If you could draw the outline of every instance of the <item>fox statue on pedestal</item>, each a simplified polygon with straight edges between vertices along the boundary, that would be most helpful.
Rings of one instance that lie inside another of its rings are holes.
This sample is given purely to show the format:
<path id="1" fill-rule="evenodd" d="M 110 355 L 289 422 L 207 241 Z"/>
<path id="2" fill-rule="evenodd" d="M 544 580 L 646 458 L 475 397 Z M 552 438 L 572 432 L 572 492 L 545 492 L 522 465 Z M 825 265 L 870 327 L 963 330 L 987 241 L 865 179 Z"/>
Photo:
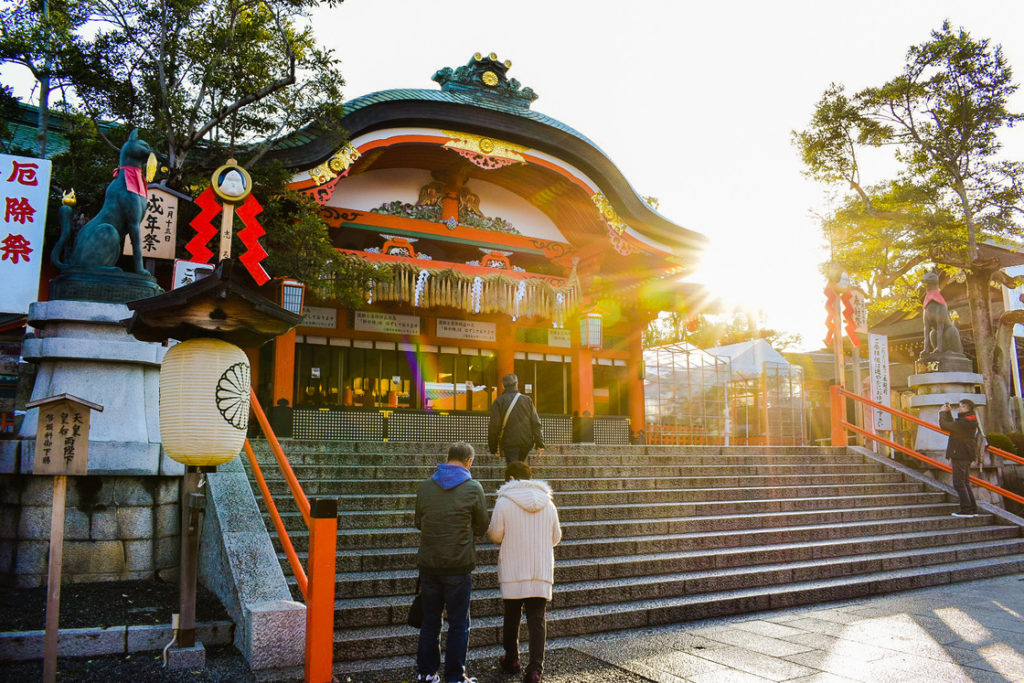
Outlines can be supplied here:
<path id="1" fill-rule="evenodd" d="M 116 266 L 126 234 L 132 246 L 134 272 L 141 275 L 151 275 L 144 267 L 141 248 L 140 225 L 147 206 L 147 182 L 152 180 L 155 174 L 157 160 L 154 152 L 148 143 L 138 138 L 137 131 L 133 131 L 121 149 L 119 165 L 113 181 L 107 186 L 104 203 L 97 215 L 74 234 L 67 261 L 63 260 L 64 250 L 72 236 L 71 215 L 74 202 L 73 194 L 66 198 L 60 210 L 61 234 L 52 253 L 52 261 L 59 269 L 94 270 L 121 270 Z"/>

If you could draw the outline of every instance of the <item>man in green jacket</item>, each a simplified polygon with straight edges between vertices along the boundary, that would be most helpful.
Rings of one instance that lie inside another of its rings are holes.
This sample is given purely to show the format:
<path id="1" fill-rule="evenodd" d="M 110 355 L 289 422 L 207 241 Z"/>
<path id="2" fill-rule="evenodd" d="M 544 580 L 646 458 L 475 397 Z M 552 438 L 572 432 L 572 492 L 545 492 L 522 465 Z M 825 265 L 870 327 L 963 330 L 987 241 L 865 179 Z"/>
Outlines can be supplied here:
<path id="1" fill-rule="evenodd" d="M 415 525 L 422 532 L 417 559 L 420 578 L 423 614 L 417 657 L 418 682 L 441 683 L 437 673 L 440 663 L 440 638 L 442 611 L 446 607 L 449 626 L 447 638 L 445 662 L 445 683 L 476 683 L 476 679 L 464 676 L 469 634 L 469 612 L 472 583 L 471 573 L 476 566 L 475 537 L 485 534 L 488 524 L 485 495 L 481 485 L 473 479 L 470 470 L 475 453 L 472 445 L 458 441 L 449 448 L 447 462 L 438 465 L 435 474 L 421 484 L 416 498 Z"/>

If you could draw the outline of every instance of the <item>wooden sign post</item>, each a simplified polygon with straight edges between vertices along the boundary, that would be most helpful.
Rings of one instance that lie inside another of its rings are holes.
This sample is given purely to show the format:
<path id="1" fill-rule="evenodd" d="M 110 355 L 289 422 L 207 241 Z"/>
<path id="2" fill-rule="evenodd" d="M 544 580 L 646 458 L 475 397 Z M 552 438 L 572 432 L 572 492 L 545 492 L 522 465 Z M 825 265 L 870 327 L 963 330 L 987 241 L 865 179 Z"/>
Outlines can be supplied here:
<path id="1" fill-rule="evenodd" d="M 53 491 L 47 593 L 43 680 L 47 683 L 55 682 L 58 641 L 59 608 L 67 481 L 67 475 L 86 475 L 88 467 L 88 443 L 90 410 L 103 411 L 102 406 L 68 394 L 30 401 L 25 408 L 39 408 L 37 433 L 33 463 L 33 475 L 53 475 Z"/>

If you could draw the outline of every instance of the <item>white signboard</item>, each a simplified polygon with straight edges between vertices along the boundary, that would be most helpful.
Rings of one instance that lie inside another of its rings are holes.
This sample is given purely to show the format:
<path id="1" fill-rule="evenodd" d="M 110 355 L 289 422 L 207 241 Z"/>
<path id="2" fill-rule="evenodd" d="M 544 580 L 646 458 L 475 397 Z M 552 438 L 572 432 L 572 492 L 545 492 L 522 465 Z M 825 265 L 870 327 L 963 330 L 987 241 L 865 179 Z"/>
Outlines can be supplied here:
<path id="1" fill-rule="evenodd" d="M 1024 303 L 1021 299 L 1024 294 L 1024 286 L 1020 286 L 1013 289 L 1003 288 L 1005 310 L 1017 310 L 1024 309 Z M 1015 277 L 1019 277 L 1024 276 L 1024 266 L 1015 266 L 1004 269 L 1006 274 Z M 1024 325 L 1018 324 L 1014 326 L 1014 337 L 1024 337 Z"/>
<path id="2" fill-rule="evenodd" d="M 178 210 L 178 197 L 157 187 L 149 186 L 147 195 L 148 197 L 147 206 L 140 225 L 140 248 L 144 258 L 174 259 Z M 123 254 L 128 255 L 133 253 L 129 238 L 126 234 L 123 247 Z"/>
<path id="3" fill-rule="evenodd" d="M 173 282 L 172 289 L 176 289 L 183 286 L 191 283 L 213 272 L 214 268 L 214 264 L 207 264 L 179 259 L 175 259 L 173 273 Z"/>
<path id="4" fill-rule="evenodd" d="M 37 300 L 41 265 L 44 257 L 42 250 L 52 163 L 48 160 L 0 154 L 0 284 L 0 313 L 27 313 L 29 305 Z"/>
<path id="5" fill-rule="evenodd" d="M 376 332 L 390 334 L 415 335 L 420 333 L 420 317 L 414 316 L 376 312 L 356 311 L 354 325 L 356 330 Z"/>
<path id="6" fill-rule="evenodd" d="M 496 324 L 488 322 L 437 318 L 436 337 L 476 341 L 487 341 L 492 342 L 496 341 Z"/>
<path id="7" fill-rule="evenodd" d="M 303 309 L 303 319 L 300 326 L 328 329 L 336 329 L 337 325 L 337 309 L 325 307 L 305 306 Z"/>
<path id="8" fill-rule="evenodd" d="M 571 335 L 568 329 L 550 329 L 548 332 L 548 346 L 570 348 L 571 346 Z"/>
<path id="9" fill-rule="evenodd" d="M 886 335 L 868 333 L 868 349 L 871 396 L 872 400 L 891 408 L 889 361 Z M 892 430 L 892 417 L 890 413 L 872 408 L 874 428 L 876 432 Z"/>

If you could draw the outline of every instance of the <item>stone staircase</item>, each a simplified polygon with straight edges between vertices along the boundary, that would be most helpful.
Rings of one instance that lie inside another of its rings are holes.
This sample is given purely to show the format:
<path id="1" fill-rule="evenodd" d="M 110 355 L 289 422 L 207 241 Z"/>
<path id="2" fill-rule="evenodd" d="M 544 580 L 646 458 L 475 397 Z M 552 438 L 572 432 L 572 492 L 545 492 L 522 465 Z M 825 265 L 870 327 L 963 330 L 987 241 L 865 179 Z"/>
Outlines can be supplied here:
<path id="1" fill-rule="evenodd" d="M 548 614 L 549 639 L 592 632 L 641 627 L 850 598 L 1024 571 L 1024 539 L 1019 528 L 989 516 L 953 519 L 953 497 L 861 455 L 829 448 L 562 446 L 530 459 L 536 476 L 551 483 L 565 536 L 556 550 L 555 592 Z M 337 496 L 340 502 L 335 657 L 337 662 L 415 655 L 418 632 L 404 623 L 415 586 L 415 558 L 419 535 L 412 523 L 416 488 L 444 457 L 445 448 L 437 444 L 283 442 L 283 446 L 308 496 Z M 501 608 L 496 572 L 497 546 L 478 543 L 479 566 L 473 576 L 471 648 L 500 644 Z M 256 453 L 297 551 L 305 562 L 308 534 L 266 445 L 256 441 Z M 479 448 L 472 474 L 483 484 L 491 508 L 504 466 Z M 283 553 L 278 553 L 285 573 L 298 595 Z"/>

